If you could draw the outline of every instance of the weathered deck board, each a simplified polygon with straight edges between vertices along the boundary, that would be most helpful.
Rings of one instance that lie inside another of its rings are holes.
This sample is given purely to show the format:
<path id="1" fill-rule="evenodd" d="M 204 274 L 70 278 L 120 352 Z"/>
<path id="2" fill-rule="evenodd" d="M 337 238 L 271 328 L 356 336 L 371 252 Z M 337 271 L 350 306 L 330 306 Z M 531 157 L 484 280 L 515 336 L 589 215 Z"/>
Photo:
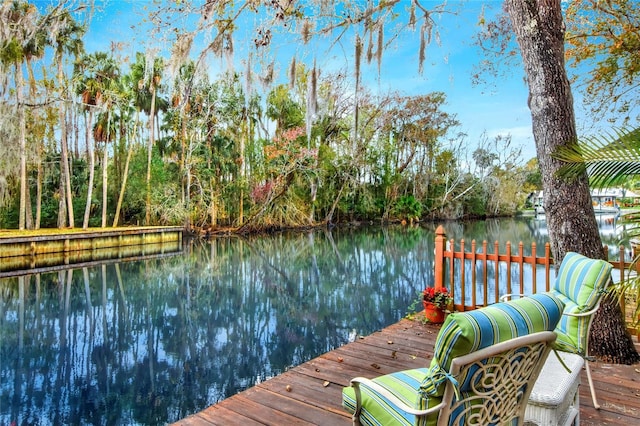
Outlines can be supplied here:
<path id="1" fill-rule="evenodd" d="M 257 424 L 276 425 L 351 425 L 350 415 L 341 407 L 341 388 L 348 385 L 351 378 L 358 376 L 373 377 L 404 369 L 427 366 L 431 358 L 435 339 L 440 327 L 404 319 L 390 327 L 324 354 L 316 358 L 180 421 L 175 425 L 253 425 Z M 580 391 L 581 411 L 581 424 L 586 426 L 605 425 L 640 425 L 640 365 L 629 366 L 598 363 L 591 363 L 593 376 L 601 409 L 596 411 L 593 407 L 585 371 L 583 371 Z"/>

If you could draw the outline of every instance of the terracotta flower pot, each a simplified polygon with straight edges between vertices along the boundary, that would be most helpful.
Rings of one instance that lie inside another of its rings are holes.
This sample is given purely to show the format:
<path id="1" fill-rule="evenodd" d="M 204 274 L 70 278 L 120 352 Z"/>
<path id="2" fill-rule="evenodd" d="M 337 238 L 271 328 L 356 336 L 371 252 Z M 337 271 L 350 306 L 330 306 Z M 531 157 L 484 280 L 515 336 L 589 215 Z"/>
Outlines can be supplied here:
<path id="1" fill-rule="evenodd" d="M 424 311 L 425 317 L 430 323 L 439 324 L 443 323 L 445 318 L 445 311 L 439 307 L 432 303 L 423 300 Z"/>

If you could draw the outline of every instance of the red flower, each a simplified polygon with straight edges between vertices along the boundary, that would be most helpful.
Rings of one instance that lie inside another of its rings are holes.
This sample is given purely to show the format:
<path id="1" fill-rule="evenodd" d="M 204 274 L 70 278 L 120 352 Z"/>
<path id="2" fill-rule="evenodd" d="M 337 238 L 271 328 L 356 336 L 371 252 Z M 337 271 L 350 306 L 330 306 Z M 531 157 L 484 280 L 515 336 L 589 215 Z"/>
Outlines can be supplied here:
<path id="1" fill-rule="evenodd" d="M 432 303 L 438 307 L 444 309 L 446 309 L 453 299 L 448 289 L 443 287 L 438 289 L 431 287 L 426 287 L 423 292 L 423 299 L 424 301 Z"/>

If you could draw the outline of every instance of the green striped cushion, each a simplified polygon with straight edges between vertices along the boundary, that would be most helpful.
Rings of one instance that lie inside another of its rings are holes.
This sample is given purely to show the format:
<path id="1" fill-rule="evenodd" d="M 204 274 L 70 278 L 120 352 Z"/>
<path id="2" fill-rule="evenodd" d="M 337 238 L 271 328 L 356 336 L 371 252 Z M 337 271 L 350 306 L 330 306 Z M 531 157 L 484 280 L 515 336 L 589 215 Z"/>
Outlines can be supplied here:
<path id="1" fill-rule="evenodd" d="M 589 258 L 574 252 L 568 252 L 562 262 L 553 288 L 551 292 L 565 304 L 564 312 L 581 313 L 593 309 L 609 282 L 612 265 L 604 260 Z M 564 315 L 555 330 L 557 336 L 556 345 L 558 349 L 570 352 L 584 354 L 588 337 L 589 317 L 573 317 Z"/>
<path id="2" fill-rule="evenodd" d="M 540 293 L 531 296 L 497 304 L 473 311 L 449 314 L 436 339 L 434 350 L 434 357 L 430 365 L 429 373 L 421 385 L 421 390 L 425 396 L 434 397 L 442 397 L 447 378 L 444 373 L 449 371 L 452 359 L 470 353 L 513 338 L 541 331 L 553 331 L 560 319 L 563 308 L 562 302 L 551 293 Z M 465 378 L 459 377 L 457 383 L 464 384 Z M 465 391 L 463 387 L 459 390 Z"/>
<path id="3" fill-rule="evenodd" d="M 417 420 L 415 416 L 397 409 L 385 398 L 381 396 L 364 384 L 360 384 L 362 404 L 360 419 L 361 424 L 374 426 L 387 425 L 401 425 L 410 426 L 428 424 L 426 419 Z M 409 406 L 419 409 L 429 408 L 440 403 L 441 398 L 424 399 L 420 397 L 419 388 L 428 371 L 425 367 L 397 372 L 373 379 L 373 381 L 381 385 Z M 345 387 L 342 393 L 343 407 L 352 414 L 355 410 L 356 405 L 354 388 L 350 387 Z M 437 420 L 437 412 L 428 418 L 430 424 L 434 424 Z"/>

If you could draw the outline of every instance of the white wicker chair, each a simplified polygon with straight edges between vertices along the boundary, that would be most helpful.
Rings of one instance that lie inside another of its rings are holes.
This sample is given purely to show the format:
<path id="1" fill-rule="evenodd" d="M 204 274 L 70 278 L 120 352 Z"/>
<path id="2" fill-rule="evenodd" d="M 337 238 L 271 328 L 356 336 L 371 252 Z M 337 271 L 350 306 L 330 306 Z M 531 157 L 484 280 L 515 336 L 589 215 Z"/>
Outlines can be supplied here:
<path id="1" fill-rule="evenodd" d="M 553 287 L 549 292 L 559 299 L 564 303 L 563 317 L 554 330 L 558 336 L 556 346 L 559 351 L 575 354 L 584 358 L 584 364 L 594 407 L 599 409 L 589 364 L 593 359 L 589 354 L 589 335 L 593 319 L 600 305 L 601 300 L 611 282 L 611 271 L 614 266 L 603 260 L 589 258 L 574 252 L 567 252 L 561 264 Z M 521 294 L 509 294 L 501 297 L 502 302 L 514 296 L 525 296 Z"/>
<path id="2" fill-rule="evenodd" d="M 381 378 L 371 380 L 360 377 L 351 380 L 351 384 L 355 391 L 356 407 L 353 416 L 354 425 L 373 424 L 369 419 L 374 412 L 370 411 L 361 420 L 362 406 L 361 385 L 366 386 L 368 395 L 383 402 L 384 410 L 399 410 L 416 416 L 413 424 L 434 424 L 433 417 L 426 419 L 430 414 L 437 413 L 437 425 L 487 425 L 496 424 L 523 425 L 525 411 L 529 395 L 556 338 L 555 333 L 548 331 L 543 331 L 508 340 L 453 359 L 442 399 L 438 405 L 425 410 L 420 410 L 408 405 L 379 383 Z M 404 424 L 403 420 L 399 418 L 397 424 Z M 416 398 L 419 398 L 419 387 L 416 391 Z"/>

